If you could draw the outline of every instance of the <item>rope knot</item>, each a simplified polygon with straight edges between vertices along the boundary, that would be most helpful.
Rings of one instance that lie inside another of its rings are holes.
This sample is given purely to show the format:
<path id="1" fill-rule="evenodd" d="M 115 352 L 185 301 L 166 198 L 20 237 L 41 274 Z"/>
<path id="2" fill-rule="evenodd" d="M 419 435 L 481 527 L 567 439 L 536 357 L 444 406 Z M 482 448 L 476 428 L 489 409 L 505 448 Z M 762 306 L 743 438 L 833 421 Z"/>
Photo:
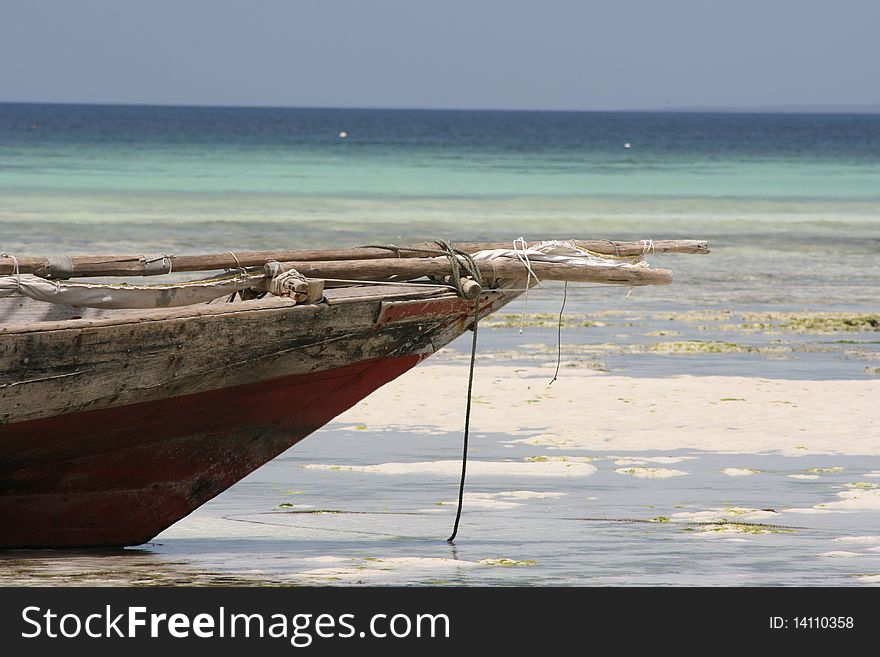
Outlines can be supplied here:
<path id="1" fill-rule="evenodd" d="M 479 268 L 471 255 L 468 253 L 455 247 L 452 243 L 446 240 L 439 239 L 434 241 L 440 248 L 440 255 L 446 256 L 450 263 L 451 268 L 450 283 L 455 289 L 457 294 L 461 297 L 466 298 L 472 298 L 472 294 L 465 291 L 462 279 L 466 276 L 471 277 L 478 285 L 483 286 L 483 280 Z M 462 276 L 463 269 L 465 276 Z"/>
<path id="2" fill-rule="evenodd" d="M 302 274 L 294 269 L 284 271 L 280 263 L 276 261 L 271 261 L 266 264 L 266 269 L 268 280 L 268 292 L 276 296 L 282 296 L 291 298 L 298 302 L 315 302 L 323 296 L 323 281 L 314 280 L 310 281 Z"/>

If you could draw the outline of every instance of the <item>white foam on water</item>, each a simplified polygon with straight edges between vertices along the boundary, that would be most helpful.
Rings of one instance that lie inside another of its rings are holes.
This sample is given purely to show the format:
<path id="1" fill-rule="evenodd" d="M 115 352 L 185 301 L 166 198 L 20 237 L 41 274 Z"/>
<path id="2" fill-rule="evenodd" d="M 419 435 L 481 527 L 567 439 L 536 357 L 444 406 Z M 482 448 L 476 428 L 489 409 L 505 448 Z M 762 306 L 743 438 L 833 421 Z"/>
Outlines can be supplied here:
<path id="1" fill-rule="evenodd" d="M 850 558 L 854 557 L 865 556 L 861 553 L 854 552 L 848 551 L 829 551 L 820 553 L 817 556 L 824 558 Z"/>
<path id="2" fill-rule="evenodd" d="M 597 472 L 597 468 L 589 463 L 569 460 L 563 461 L 487 461 L 469 460 L 467 468 L 468 476 L 514 476 L 557 477 L 588 476 Z M 395 475 L 411 475 L 415 474 L 449 476 L 459 477 L 461 473 L 461 462 L 457 460 L 444 460 L 407 463 L 388 463 L 369 465 L 308 464 L 300 467 L 314 470 L 343 471 Z"/>
<path id="3" fill-rule="evenodd" d="M 824 503 L 821 508 L 832 511 L 836 510 L 851 511 L 880 511 L 880 489 L 850 489 L 838 493 L 837 496 L 842 499 L 840 501 Z"/>
<path id="4" fill-rule="evenodd" d="M 649 463 L 673 464 L 689 460 L 693 460 L 698 457 L 692 456 L 678 456 L 674 457 L 666 456 L 633 456 L 629 457 L 611 456 L 610 459 L 614 460 L 614 465 L 644 465 Z"/>
<path id="5" fill-rule="evenodd" d="M 844 536 L 833 539 L 834 541 L 850 543 L 867 544 L 880 544 L 880 536 Z"/>
<path id="6" fill-rule="evenodd" d="M 563 497 L 567 493 L 555 492 L 515 491 L 503 491 L 505 492 L 491 493 L 473 492 L 464 494 L 464 503 L 469 508 L 500 509 L 508 509 L 522 506 L 521 500 L 538 499 L 547 499 Z M 438 504 L 445 506 L 457 506 L 457 500 L 442 501 Z"/>
<path id="7" fill-rule="evenodd" d="M 542 491 L 544 492 L 521 490 L 514 491 L 505 491 L 492 494 L 501 497 L 516 499 L 547 499 L 564 497 L 568 493 L 560 492 L 552 492 Z"/>
<path id="8" fill-rule="evenodd" d="M 638 478 L 655 479 L 660 479 L 688 475 L 689 473 L 684 471 L 672 469 L 660 468 L 632 467 L 630 468 L 621 468 L 615 469 L 615 473 L 631 476 Z"/>
<path id="9" fill-rule="evenodd" d="M 740 536 L 730 536 L 738 534 L 750 533 L 734 526 L 709 526 L 701 528 L 696 531 L 687 533 L 687 537 L 717 540 L 721 540 L 727 542 L 750 542 L 750 539 L 744 538 Z"/>
<path id="10" fill-rule="evenodd" d="M 815 474 L 801 474 L 797 473 L 799 474 L 794 474 L 786 475 L 790 478 L 804 480 L 813 480 L 820 479 L 820 476 Z"/>
<path id="11" fill-rule="evenodd" d="M 717 507 L 708 510 L 693 512 L 679 512 L 672 514 L 670 518 L 674 522 L 720 522 L 724 521 L 733 522 L 762 521 L 774 519 L 778 519 L 779 513 L 752 508 L 736 507 Z"/>
<path id="12" fill-rule="evenodd" d="M 392 557 L 384 558 L 340 559 L 341 563 L 347 561 L 350 565 L 344 566 L 312 569 L 295 574 L 294 578 L 316 583 L 329 584 L 336 582 L 346 584 L 359 583 L 372 584 L 407 583 L 413 578 L 435 575 L 454 574 L 462 569 L 485 568 L 485 564 L 473 561 L 430 557 Z"/>
<path id="13" fill-rule="evenodd" d="M 750 476 L 755 475 L 760 473 L 760 470 L 748 468 L 734 468 L 730 467 L 722 470 L 721 469 L 721 473 L 731 477 L 746 476 Z"/>
<path id="14" fill-rule="evenodd" d="M 784 509 L 784 513 L 815 514 L 841 512 L 849 513 L 854 512 L 865 512 L 880 511 L 880 488 L 870 488 L 866 489 L 859 487 L 841 491 L 837 493 L 838 501 L 824 502 L 816 504 L 809 508 L 792 507 Z"/>
<path id="15" fill-rule="evenodd" d="M 539 447 L 543 447 L 550 450 L 559 450 L 563 449 L 572 450 L 587 450 L 588 448 L 571 439 L 563 438 L 550 434 L 542 434 L 527 438 L 505 441 L 501 441 L 505 444 L 511 446 L 521 444 Z"/>

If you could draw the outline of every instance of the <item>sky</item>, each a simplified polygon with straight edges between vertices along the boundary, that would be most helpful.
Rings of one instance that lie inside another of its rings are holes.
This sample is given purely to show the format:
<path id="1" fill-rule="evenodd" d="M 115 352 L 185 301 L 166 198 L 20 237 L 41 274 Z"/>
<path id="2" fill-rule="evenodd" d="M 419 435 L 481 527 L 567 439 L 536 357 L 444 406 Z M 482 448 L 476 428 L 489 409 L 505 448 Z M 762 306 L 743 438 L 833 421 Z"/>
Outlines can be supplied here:
<path id="1" fill-rule="evenodd" d="M 874 106 L 880 108 L 880 0 L 120 0 L 0 0 L 0 102 L 49 102 L 255 106 L 591 110 Z"/>

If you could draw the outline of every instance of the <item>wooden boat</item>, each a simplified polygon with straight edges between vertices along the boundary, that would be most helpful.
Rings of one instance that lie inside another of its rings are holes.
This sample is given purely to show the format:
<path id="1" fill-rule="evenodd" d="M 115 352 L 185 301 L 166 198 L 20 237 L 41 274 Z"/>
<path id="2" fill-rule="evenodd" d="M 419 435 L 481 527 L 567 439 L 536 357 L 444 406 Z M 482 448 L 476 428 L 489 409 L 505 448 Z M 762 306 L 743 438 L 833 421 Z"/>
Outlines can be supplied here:
<path id="1" fill-rule="evenodd" d="M 0 281 L 16 287 L 0 299 L 0 548 L 140 545 L 465 332 L 473 323 L 503 307 L 534 283 L 532 277 L 637 285 L 670 283 L 672 274 L 623 261 L 623 266 L 582 266 L 507 257 L 472 260 L 433 245 L 336 250 L 222 254 L 211 256 L 28 258 L 0 257 Z M 59 283 L 57 279 L 225 269 L 231 272 L 199 283 L 135 286 L 120 284 Z M 577 249 L 616 257 L 641 256 L 647 243 L 577 242 Z M 703 241 L 652 242 L 655 252 L 708 252 Z M 511 248 L 507 245 L 458 245 L 461 253 Z M 35 300 L 45 294 L 58 304 Z M 190 302 L 208 295 L 213 301 Z"/>

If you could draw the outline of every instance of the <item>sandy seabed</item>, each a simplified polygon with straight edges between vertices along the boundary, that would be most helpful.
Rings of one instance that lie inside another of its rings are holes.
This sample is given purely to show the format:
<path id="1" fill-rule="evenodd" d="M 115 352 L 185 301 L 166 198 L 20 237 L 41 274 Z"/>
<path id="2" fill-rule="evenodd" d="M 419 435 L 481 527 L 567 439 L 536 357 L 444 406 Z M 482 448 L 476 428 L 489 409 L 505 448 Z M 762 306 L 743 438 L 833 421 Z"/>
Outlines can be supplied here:
<path id="1" fill-rule="evenodd" d="M 715 452 L 746 453 L 778 453 L 791 456 L 810 454 L 880 455 L 880 380 L 788 380 L 730 376 L 674 376 L 662 378 L 634 378 L 566 367 L 551 386 L 552 368 L 478 365 L 475 374 L 471 431 L 509 434 L 514 441 L 552 449 L 622 451 L 697 449 Z M 467 377 L 466 368 L 458 365 L 424 363 L 374 393 L 365 401 L 336 419 L 366 430 L 407 427 L 449 432 L 462 429 Z"/>

